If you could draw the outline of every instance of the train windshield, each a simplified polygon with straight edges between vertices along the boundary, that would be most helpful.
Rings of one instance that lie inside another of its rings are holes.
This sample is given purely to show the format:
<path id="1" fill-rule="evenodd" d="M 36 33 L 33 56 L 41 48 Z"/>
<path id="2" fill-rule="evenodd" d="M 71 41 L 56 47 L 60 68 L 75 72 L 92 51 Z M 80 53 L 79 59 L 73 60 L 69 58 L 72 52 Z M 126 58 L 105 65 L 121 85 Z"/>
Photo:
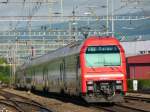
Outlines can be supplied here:
<path id="1" fill-rule="evenodd" d="M 89 46 L 86 51 L 85 56 L 86 62 L 86 66 L 91 67 L 96 67 L 111 66 L 117 66 L 121 65 L 121 61 L 120 52 L 117 46 Z"/>

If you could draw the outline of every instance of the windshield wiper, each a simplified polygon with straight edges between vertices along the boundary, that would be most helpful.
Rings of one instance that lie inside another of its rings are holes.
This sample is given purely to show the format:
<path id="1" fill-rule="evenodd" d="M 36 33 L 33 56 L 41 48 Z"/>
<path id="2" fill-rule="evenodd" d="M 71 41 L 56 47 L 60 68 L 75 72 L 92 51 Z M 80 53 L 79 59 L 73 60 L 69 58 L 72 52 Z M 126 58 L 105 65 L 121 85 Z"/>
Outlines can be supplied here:
<path id="1" fill-rule="evenodd" d="M 88 65 L 91 65 L 89 67 L 93 68 L 91 69 L 95 71 L 96 71 L 96 70 L 87 60 Z"/>
<path id="2" fill-rule="evenodd" d="M 104 64 L 104 66 L 119 66 L 121 65 L 116 65 Z"/>

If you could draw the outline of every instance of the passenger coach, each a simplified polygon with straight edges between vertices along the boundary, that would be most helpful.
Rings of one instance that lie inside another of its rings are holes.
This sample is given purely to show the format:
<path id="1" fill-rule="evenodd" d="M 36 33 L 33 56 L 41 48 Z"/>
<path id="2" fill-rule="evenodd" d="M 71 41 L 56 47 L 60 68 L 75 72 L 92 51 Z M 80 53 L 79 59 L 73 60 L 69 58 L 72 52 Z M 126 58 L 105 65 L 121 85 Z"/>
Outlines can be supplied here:
<path id="1" fill-rule="evenodd" d="M 88 102 L 119 102 L 123 100 L 123 95 L 127 92 L 126 75 L 126 64 L 124 51 L 122 47 L 117 39 L 113 37 L 97 37 L 93 36 L 88 38 L 82 42 L 75 42 L 68 45 L 62 48 L 56 50 L 45 55 L 32 60 L 30 63 L 25 64 L 18 69 L 16 76 L 16 83 L 17 87 L 25 87 L 29 89 L 43 90 L 46 91 L 58 93 L 66 93 L 70 95 L 75 95 L 80 96 Z"/>

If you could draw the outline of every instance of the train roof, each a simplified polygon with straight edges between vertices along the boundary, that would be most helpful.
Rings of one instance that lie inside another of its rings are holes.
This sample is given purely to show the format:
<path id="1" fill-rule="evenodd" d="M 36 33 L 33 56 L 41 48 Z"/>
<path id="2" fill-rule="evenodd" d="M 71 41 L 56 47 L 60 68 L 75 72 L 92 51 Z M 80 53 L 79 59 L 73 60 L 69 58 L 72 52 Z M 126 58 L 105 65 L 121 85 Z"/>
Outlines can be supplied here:
<path id="1" fill-rule="evenodd" d="M 27 66 L 32 66 L 41 64 L 46 62 L 50 60 L 56 59 L 60 57 L 63 57 L 67 55 L 71 55 L 74 54 L 79 53 L 81 47 L 83 43 L 83 39 L 82 41 L 80 40 L 81 41 L 76 41 L 72 42 L 69 44 L 61 48 L 59 48 L 53 51 L 49 52 L 46 54 L 36 58 L 32 59 L 26 63 L 22 65 L 23 69 L 29 67 Z"/>
<path id="2" fill-rule="evenodd" d="M 39 65 L 41 64 L 49 61 L 52 60 L 62 57 L 64 57 L 68 55 L 71 55 L 79 53 L 81 48 L 83 45 L 83 43 L 86 47 L 87 46 L 91 43 L 93 42 L 94 43 L 98 43 L 103 45 L 107 45 L 105 44 L 110 45 L 108 44 L 112 45 L 110 44 L 118 45 L 119 43 L 119 41 L 114 37 L 101 37 L 94 36 L 90 37 L 85 40 L 76 41 L 69 44 L 63 47 L 50 52 L 49 53 L 36 58 L 31 60 L 30 62 L 26 63 L 22 66 L 23 69 L 28 67 L 30 66 Z M 99 43 L 99 40 L 101 40 L 101 43 Z"/>

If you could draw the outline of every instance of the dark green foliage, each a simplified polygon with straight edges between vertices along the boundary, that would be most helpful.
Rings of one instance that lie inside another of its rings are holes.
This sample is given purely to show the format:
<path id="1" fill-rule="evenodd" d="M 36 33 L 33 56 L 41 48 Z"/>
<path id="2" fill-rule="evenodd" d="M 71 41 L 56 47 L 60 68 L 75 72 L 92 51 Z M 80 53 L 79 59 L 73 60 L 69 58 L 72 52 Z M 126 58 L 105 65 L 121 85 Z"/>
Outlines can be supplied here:
<path id="1" fill-rule="evenodd" d="M 138 89 L 139 91 L 144 90 L 150 90 L 150 79 L 138 79 Z M 132 91 L 133 89 L 133 80 L 129 79 L 127 80 L 128 90 L 128 91 Z"/>
<path id="2" fill-rule="evenodd" d="M 150 89 L 150 80 L 138 80 L 139 85 L 138 83 L 139 87 L 137 87 L 141 90 L 145 90 Z"/>
<path id="3" fill-rule="evenodd" d="M 5 74 L 0 72 L 0 81 L 1 81 L 8 84 L 9 82 L 9 76 L 7 75 L 3 75 Z"/>
<path id="4" fill-rule="evenodd" d="M 127 81 L 128 91 L 134 90 L 133 89 L 133 80 L 128 79 Z"/>
<path id="5" fill-rule="evenodd" d="M 4 82 L 4 83 L 8 83 L 9 82 L 10 66 L 8 66 L 6 59 L 3 58 L 0 58 L 0 81 Z M 6 63 L 4 64 L 4 63 Z M 4 66 L 5 65 L 5 66 Z"/>

